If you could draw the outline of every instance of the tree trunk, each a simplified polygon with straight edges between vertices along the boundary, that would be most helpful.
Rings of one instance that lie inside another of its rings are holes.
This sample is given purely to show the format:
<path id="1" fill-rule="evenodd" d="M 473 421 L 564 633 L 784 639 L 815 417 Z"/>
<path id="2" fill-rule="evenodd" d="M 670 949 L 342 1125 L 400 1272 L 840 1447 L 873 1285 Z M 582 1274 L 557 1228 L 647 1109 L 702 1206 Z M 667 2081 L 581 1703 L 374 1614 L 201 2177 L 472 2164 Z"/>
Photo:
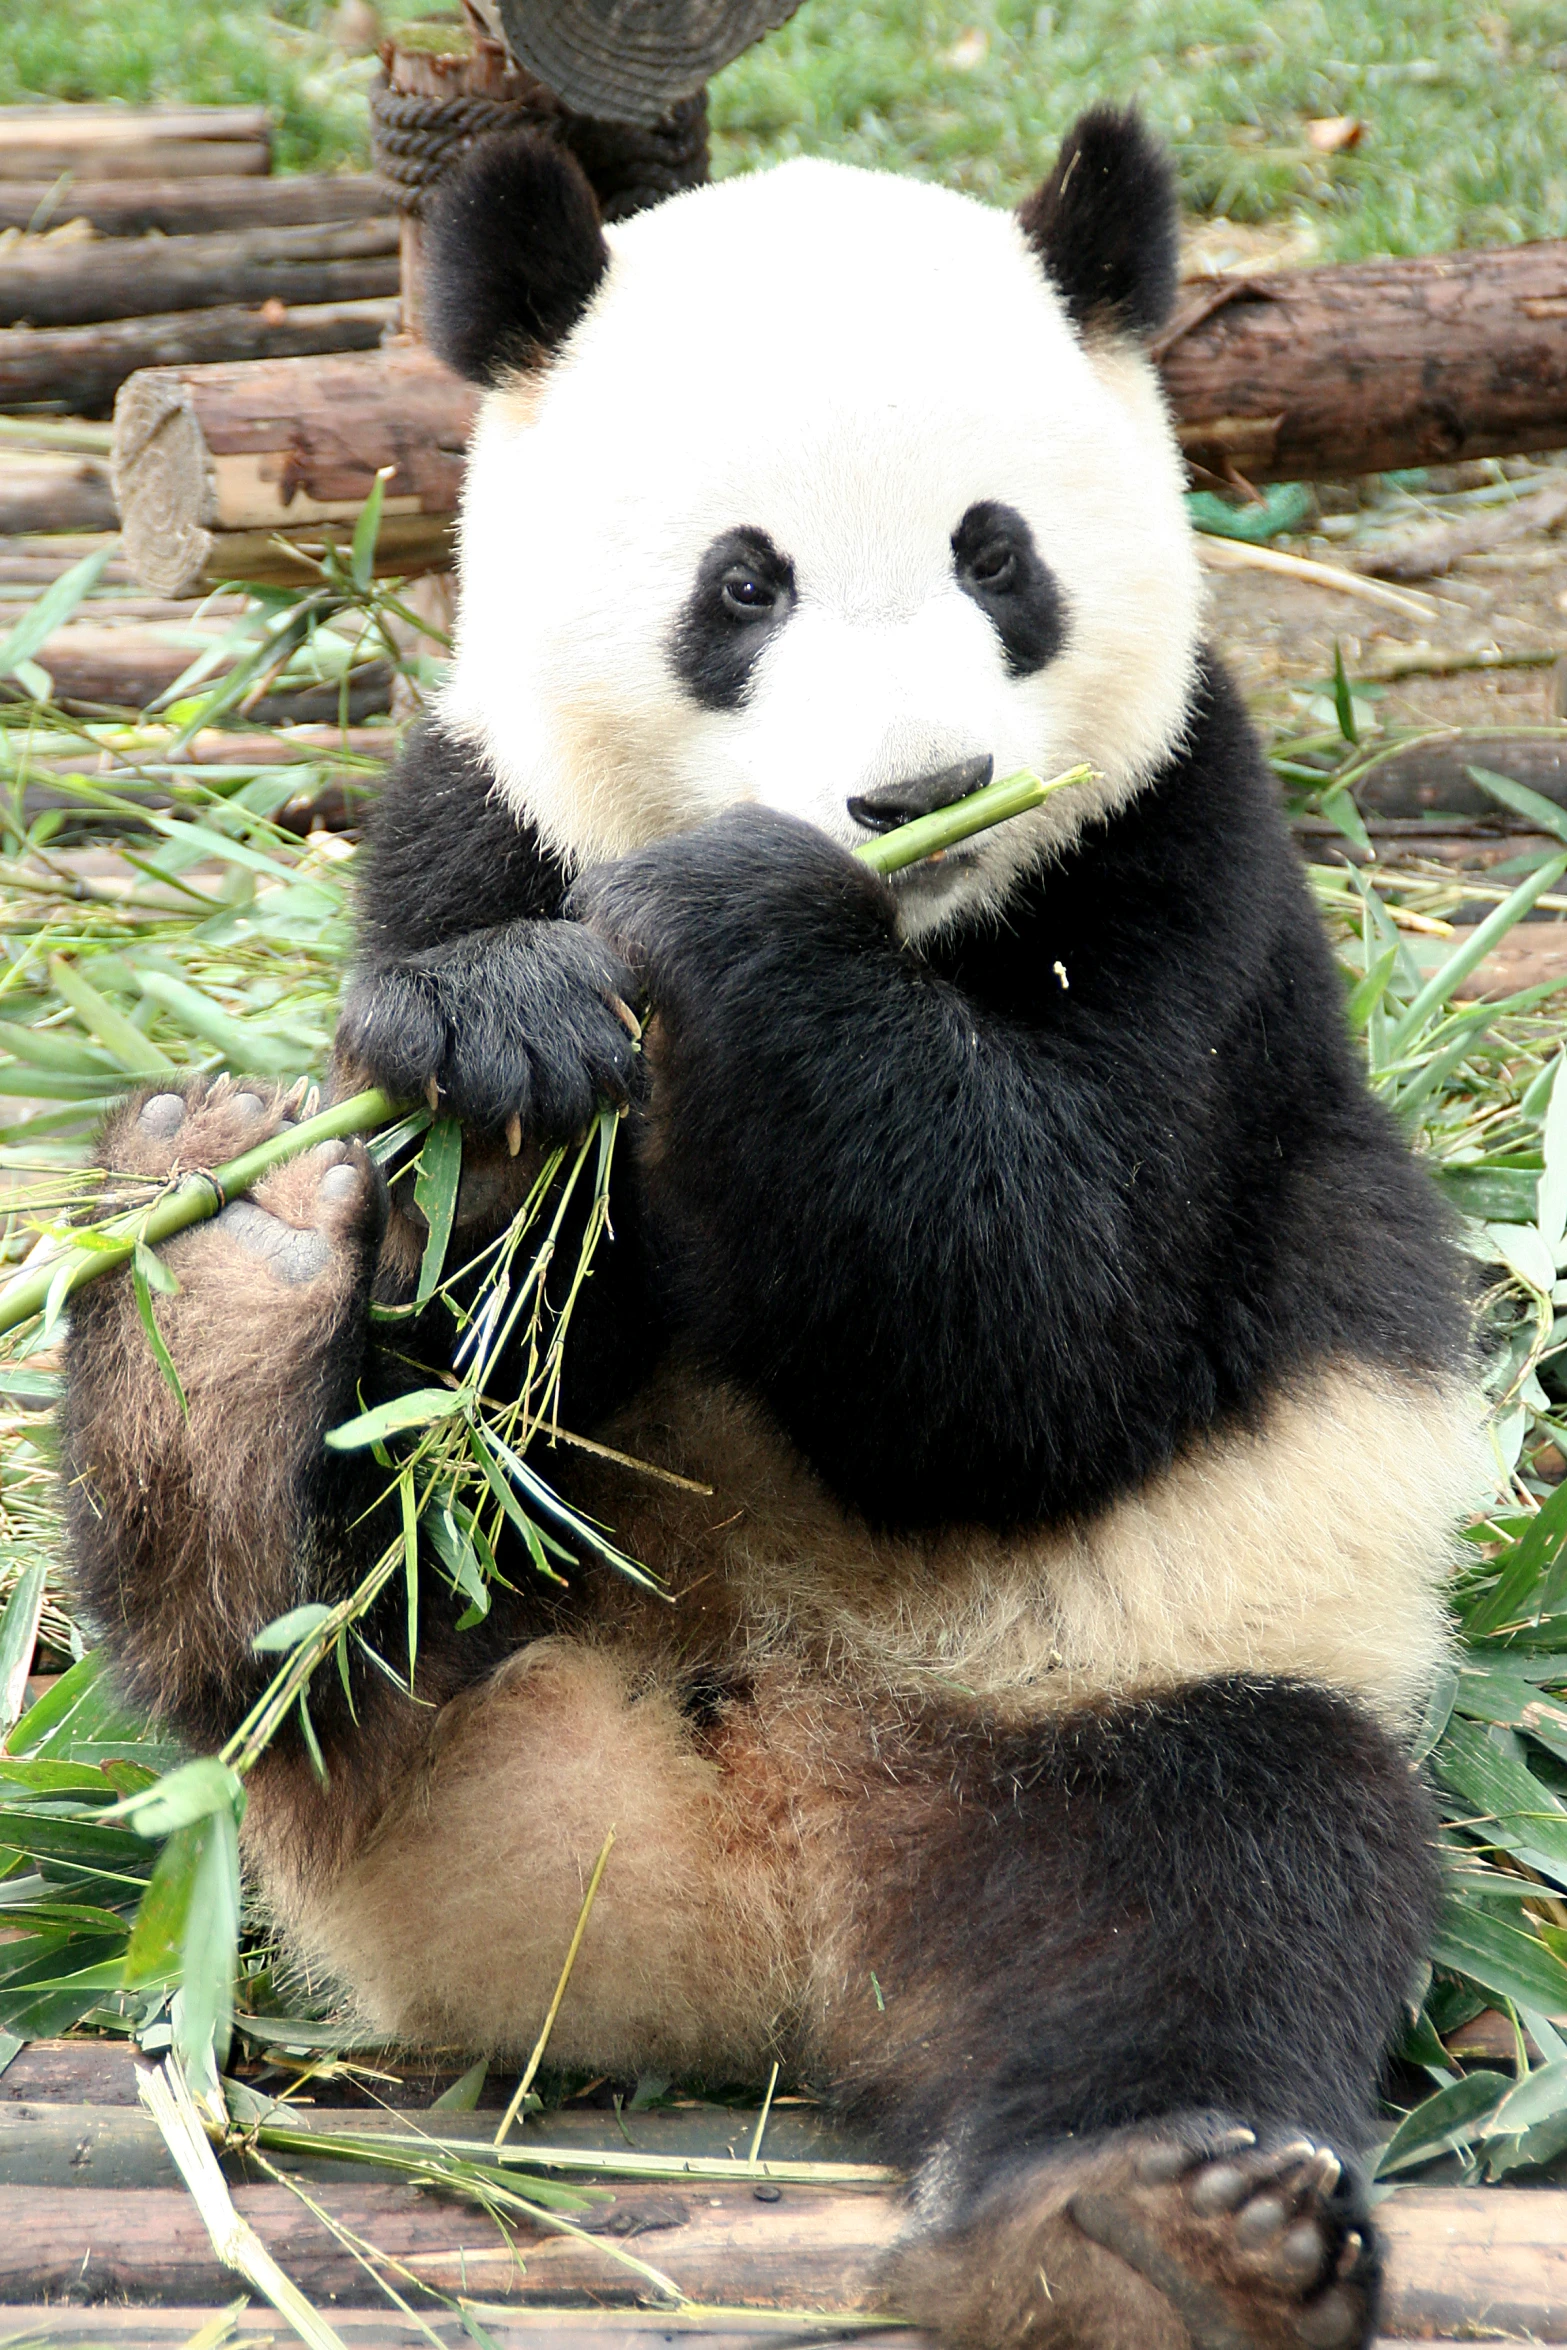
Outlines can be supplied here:
<path id="1" fill-rule="evenodd" d="M 264 106 L 208 107 L 59 104 L 0 109 L 0 180 L 49 182 L 63 172 L 113 178 L 187 177 L 216 173 L 250 176 L 271 171 L 271 119 Z"/>
<path id="2" fill-rule="evenodd" d="M 260 576 L 237 562 L 236 534 L 250 534 L 253 556 L 264 556 L 266 535 L 284 530 L 318 540 L 323 523 L 349 530 L 379 471 L 387 467 L 381 559 L 399 570 L 444 568 L 450 563 L 450 531 L 476 395 L 420 345 L 397 343 L 371 355 L 278 364 L 148 372 L 127 383 L 116 406 L 113 472 L 131 568 L 155 593 L 191 595 L 223 578 Z"/>
<path id="3" fill-rule="evenodd" d="M 1567 241 L 1503 249 L 1361 263 L 1188 285 L 1157 349 L 1184 450 L 1194 466 L 1213 476 L 1259 481 L 1325 478 L 1567 446 Z"/>
<path id="4" fill-rule="evenodd" d="M 369 174 L 303 174 L 274 178 L 225 175 L 215 162 L 211 176 L 180 179 L 125 180 L 74 177 L 65 181 L 0 182 L 0 228 L 45 231 L 85 218 L 100 235 L 119 238 L 153 231 L 170 236 L 385 217 L 392 209 L 389 190 Z"/>
<path id="5" fill-rule="evenodd" d="M 35 247 L 0 256 L 0 327 L 24 322 L 43 329 L 276 300 L 293 307 L 395 296 L 399 288 L 398 224 L 391 217 L 346 223 L 264 227 L 202 236 L 145 238 Z"/>
<path id="6" fill-rule="evenodd" d="M 64 411 L 105 410 L 126 378 L 142 369 L 368 349 L 378 344 L 399 318 L 396 300 L 384 299 L 307 306 L 275 313 L 229 305 L 81 327 L 34 330 L 15 327 L 0 337 L 0 410 L 49 401 Z"/>

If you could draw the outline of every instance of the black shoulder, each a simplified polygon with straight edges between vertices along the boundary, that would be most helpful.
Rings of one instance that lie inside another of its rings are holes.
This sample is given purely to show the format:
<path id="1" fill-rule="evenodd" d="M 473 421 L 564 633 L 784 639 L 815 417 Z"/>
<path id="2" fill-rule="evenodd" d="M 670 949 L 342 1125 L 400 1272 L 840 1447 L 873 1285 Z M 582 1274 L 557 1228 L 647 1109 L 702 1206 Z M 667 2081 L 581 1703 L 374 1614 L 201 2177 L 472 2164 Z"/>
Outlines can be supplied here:
<path id="1" fill-rule="evenodd" d="M 411 734 L 375 805 L 357 865 L 360 964 L 363 968 L 443 944 L 454 938 L 519 917 L 558 917 L 567 882 L 562 864 L 496 792 L 494 774 L 480 752 L 436 722 L 425 722 Z"/>

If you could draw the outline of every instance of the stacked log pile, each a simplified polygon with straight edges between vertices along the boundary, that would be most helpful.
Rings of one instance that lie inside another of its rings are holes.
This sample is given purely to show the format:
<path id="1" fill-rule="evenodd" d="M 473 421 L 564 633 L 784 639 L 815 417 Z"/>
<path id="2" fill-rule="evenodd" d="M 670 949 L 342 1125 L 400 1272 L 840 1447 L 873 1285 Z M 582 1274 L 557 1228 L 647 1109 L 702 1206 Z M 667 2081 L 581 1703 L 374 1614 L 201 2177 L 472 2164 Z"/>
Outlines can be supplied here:
<path id="1" fill-rule="evenodd" d="M 270 131 L 265 109 L 56 106 L 0 112 L 0 410 L 49 406 L 80 414 L 104 412 L 124 379 L 138 368 L 371 349 L 398 321 L 399 228 L 384 190 L 367 178 L 270 180 Z"/>
<path id="2" fill-rule="evenodd" d="M 506 2236 L 483 2212 L 316 2158 L 287 2157 L 308 2179 L 313 2210 L 233 2156 L 227 2162 L 236 2204 L 299 2287 L 330 2308 L 344 2339 L 382 2344 L 463 2338 L 436 2301 L 421 2332 L 394 2324 L 377 2281 L 329 2223 L 374 2246 L 425 2314 L 424 2287 L 481 2301 L 486 2338 L 554 2350 L 570 2339 L 624 2344 L 651 2294 L 648 2276 L 614 2260 L 609 2246 L 626 2239 L 693 2303 L 728 2306 L 676 2320 L 698 2350 L 777 2340 L 785 2311 L 803 2333 L 838 2311 L 849 2328 L 877 2308 L 875 2268 L 902 2221 L 888 2187 L 681 2176 L 684 2159 L 745 2151 L 751 2117 L 695 2106 L 636 2117 L 638 2147 L 667 2174 L 612 2181 L 613 2195 L 568 2236 L 513 2218 Z M 0 2076 L 0 2318 L 5 2332 L 52 2342 L 187 2342 L 236 2291 L 149 2118 L 138 2108 L 130 2050 L 81 2042 L 32 2044 Z M 1389 2254 L 1383 2342 L 1567 2340 L 1567 2194 L 1404 2188 L 1378 2208 Z M 392 2062 L 377 2058 L 376 2087 L 384 2101 L 425 2106 L 420 2112 L 294 2107 L 294 2123 L 322 2136 L 343 2128 L 375 2136 L 415 2127 L 452 2138 L 491 2139 L 496 2113 L 429 2112 L 430 2081 L 397 2093 Z M 775 2162 L 853 2158 L 803 2114 L 769 2121 L 768 2150 Z M 547 2142 L 577 2150 L 626 2148 L 613 2115 L 550 2115 Z M 249 2310 L 243 2331 L 273 2339 L 266 2312 Z M 891 2334 L 911 2350 L 925 2337 Z M 165 2304 L 166 2332 L 149 2304 Z"/>

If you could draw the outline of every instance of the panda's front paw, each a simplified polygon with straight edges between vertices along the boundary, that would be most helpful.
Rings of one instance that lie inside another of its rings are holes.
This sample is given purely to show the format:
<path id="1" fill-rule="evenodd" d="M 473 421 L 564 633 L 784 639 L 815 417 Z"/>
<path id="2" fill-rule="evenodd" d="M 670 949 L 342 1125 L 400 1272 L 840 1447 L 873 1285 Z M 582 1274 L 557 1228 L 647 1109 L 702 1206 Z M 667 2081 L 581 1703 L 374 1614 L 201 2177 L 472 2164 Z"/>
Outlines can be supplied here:
<path id="1" fill-rule="evenodd" d="M 895 927 L 895 903 L 886 883 L 815 826 L 748 802 L 691 831 L 671 836 L 614 862 L 589 869 L 574 885 L 567 908 L 626 961 L 659 1009 L 671 1010 L 681 982 L 699 967 L 716 971 L 743 969 L 759 950 L 781 941 L 802 951 L 844 951 L 871 930 L 885 936 Z"/>
<path id="2" fill-rule="evenodd" d="M 638 984 L 620 957 L 574 921 L 521 920 L 361 973 L 350 988 L 338 1025 L 336 1045 L 340 1068 L 406 1102 L 427 1099 L 477 1131 L 557 1141 L 582 1131 L 599 1105 L 625 1103 L 637 1085 L 639 1024 L 631 1007 Z"/>

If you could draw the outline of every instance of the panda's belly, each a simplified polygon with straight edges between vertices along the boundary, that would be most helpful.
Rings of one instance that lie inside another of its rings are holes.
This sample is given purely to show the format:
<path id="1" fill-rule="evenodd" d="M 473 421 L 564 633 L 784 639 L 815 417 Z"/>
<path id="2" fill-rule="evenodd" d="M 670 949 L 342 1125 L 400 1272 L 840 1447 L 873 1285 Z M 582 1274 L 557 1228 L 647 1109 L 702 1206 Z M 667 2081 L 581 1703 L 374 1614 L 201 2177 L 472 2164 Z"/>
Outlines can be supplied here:
<path id="1" fill-rule="evenodd" d="M 1321 1372 L 1269 1406 L 1255 1432 L 1203 1441 L 1137 1492 L 1080 1525 L 1004 1537 L 969 1527 L 914 1540 L 880 1537 L 843 1512 L 764 1417 L 729 1392 L 681 1376 L 644 1395 L 611 1434 L 617 1448 L 713 1486 L 711 1499 L 614 1473 L 591 1496 L 626 1545 L 663 1574 L 676 1600 L 666 1635 L 682 1655 L 724 1666 L 793 1666 L 893 1701 L 963 1692 L 1019 1712 L 1054 1709 L 1092 1695 L 1229 1672 L 1293 1675 L 1352 1691 L 1399 1728 L 1415 1720 L 1449 1641 L 1441 1588 L 1454 1563 L 1454 1531 L 1485 1485 L 1474 1399 L 1459 1387 L 1344 1364 Z"/>

